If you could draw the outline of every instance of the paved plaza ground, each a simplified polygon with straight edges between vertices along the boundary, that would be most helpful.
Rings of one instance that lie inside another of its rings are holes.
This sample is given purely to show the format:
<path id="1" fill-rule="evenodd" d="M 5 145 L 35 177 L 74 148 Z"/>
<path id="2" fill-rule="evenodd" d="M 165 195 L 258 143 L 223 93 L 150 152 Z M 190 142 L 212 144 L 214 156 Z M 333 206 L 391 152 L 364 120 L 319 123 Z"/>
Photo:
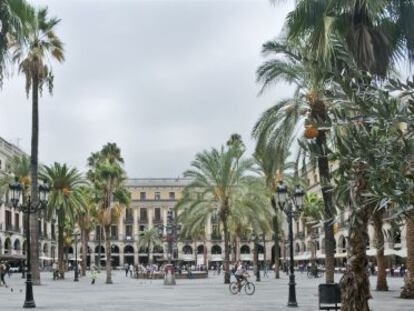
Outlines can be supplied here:
<path id="1" fill-rule="evenodd" d="M 149 281 L 126 278 L 123 272 L 114 272 L 114 285 L 104 285 L 105 272 L 99 275 L 97 282 L 94 286 L 90 285 L 90 276 L 81 278 L 79 283 L 73 282 L 73 273 L 67 274 L 67 279 L 62 281 L 52 281 L 50 273 L 42 273 L 42 280 L 43 284 L 34 288 L 36 305 L 39 310 L 66 311 L 84 311 L 107 310 L 122 311 L 126 310 L 155 311 L 161 310 L 166 311 L 185 310 L 207 311 L 232 310 L 243 311 L 288 310 L 286 306 L 288 289 L 288 280 L 286 275 L 282 275 L 282 279 L 276 281 L 273 277 L 265 278 L 260 282 L 256 284 L 256 293 L 252 296 L 248 296 L 244 293 L 236 296 L 231 295 L 226 285 L 222 284 L 222 276 L 211 276 L 207 279 L 197 280 L 177 280 L 177 285 L 172 287 L 164 286 L 162 280 Z M 414 311 L 414 301 L 404 300 L 397 298 L 402 284 L 402 278 L 389 278 L 390 291 L 386 293 L 373 292 L 374 299 L 370 303 L 373 310 L 387 310 Z M 11 279 L 6 278 L 10 288 L 0 287 L 0 311 L 21 310 L 24 299 L 24 283 L 19 274 L 14 274 Z M 308 280 L 305 274 L 297 273 L 297 298 L 299 306 L 298 310 L 317 310 L 317 285 L 322 280 Z"/>

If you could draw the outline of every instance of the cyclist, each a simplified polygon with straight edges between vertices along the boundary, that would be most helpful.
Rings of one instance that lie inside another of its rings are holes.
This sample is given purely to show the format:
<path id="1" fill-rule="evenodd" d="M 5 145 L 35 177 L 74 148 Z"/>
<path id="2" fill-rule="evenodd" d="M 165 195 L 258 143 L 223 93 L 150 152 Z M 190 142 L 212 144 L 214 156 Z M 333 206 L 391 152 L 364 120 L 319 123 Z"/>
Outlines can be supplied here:
<path id="1" fill-rule="evenodd" d="M 247 271 L 243 264 L 238 262 L 237 261 L 236 267 L 236 271 L 234 274 L 236 278 L 238 285 L 239 292 L 241 289 L 241 284 L 243 280 L 246 280 L 246 276 L 245 275 Z"/>

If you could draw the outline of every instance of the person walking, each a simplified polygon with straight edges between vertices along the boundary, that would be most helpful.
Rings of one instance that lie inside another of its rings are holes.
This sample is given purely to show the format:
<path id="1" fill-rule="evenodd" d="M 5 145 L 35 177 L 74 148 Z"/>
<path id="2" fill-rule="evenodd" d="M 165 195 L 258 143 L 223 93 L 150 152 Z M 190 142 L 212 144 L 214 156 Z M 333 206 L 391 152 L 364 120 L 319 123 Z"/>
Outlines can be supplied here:
<path id="1" fill-rule="evenodd" d="M 268 267 L 269 269 L 268 264 L 266 261 L 264 264 L 264 270 L 263 277 L 269 278 L 268 277 L 268 269 L 269 271 Z"/>
<path id="2" fill-rule="evenodd" d="M 97 271 L 94 269 L 92 269 L 91 272 L 91 285 L 94 285 L 96 281 L 97 277 Z"/>
<path id="3" fill-rule="evenodd" d="M 7 288 L 8 286 L 5 281 L 5 276 L 7 268 L 6 267 L 5 263 L 1 262 L 0 265 L 0 285 L 3 284 Z"/>

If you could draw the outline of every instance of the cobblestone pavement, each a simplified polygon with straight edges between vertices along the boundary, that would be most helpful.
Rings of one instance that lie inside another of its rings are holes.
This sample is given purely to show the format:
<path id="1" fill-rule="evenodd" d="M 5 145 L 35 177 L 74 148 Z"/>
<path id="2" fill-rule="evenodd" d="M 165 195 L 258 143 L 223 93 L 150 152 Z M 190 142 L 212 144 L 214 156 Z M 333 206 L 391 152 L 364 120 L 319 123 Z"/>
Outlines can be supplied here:
<path id="1" fill-rule="evenodd" d="M 243 293 L 235 296 L 231 295 L 226 285 L 222 284 L 222 276 L 211 276 L 207 279 L 199 280 L 177 280 L 177 286 L 167 287 L 163 285 L 162 280 L 149 281 L 126 278 L 123 272 L 115 272 L 113 279 L 115 284 L 109 285 L 104 284 L 105 275 L 103 271 L 99 276 L 96 285 L 90 285 L 90 276 L 81 278 L 79 283 L 73 282 L 73 274 L 69 273 L 66 280 L 60 281 L 52 281 L 50 273 L 42 273 L 42 285 L 34 287 L 35 301 L 39 310 L 68 311 L 84 311 L 107 310 L 122 311 L 126 310 L 153 311 L 163 310 L 173 311 L 177 310 L 184 311 L 188 310 L 205 311 L 233 310 L 242 311 L 287 310 L 288 279 L 286 275 L 282 275 L 282 279 L 276 281 L 273 277 L 265 278 L 260 282 L 256 284 L 256 293 L 252 296 L 248 296 Z M 393 278 L 389 280 L 390 292 L 384 293 L 372 292 L 374 298 L 369 302 L 373 310 L 385 310 L 414 311 L 414 302 L 397 298 L 402 282 L 402 278 Z M 0 311 L 21 310 L 24 299 L 24 284 L 19 274 L 14 274 L 11 279 L 6 278 L 10 288 L 0 287 Z M 297 299 L 299 306 L 298 310 L 317 310 L 317 285 L 322 280 L 308 280 L 305 274 L 297 273 Z M 375 284 L 373 277 L 370 281 Z"/>

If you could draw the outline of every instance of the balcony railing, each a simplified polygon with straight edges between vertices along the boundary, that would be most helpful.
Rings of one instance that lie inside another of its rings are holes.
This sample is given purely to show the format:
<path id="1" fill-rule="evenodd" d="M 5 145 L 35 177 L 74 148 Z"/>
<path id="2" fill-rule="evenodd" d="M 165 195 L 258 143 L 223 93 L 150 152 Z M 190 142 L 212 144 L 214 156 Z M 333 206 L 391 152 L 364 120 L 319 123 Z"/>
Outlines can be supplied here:
<path id="1" fill-rule="evenodd" d="M 110 237 L 112 241 L 117 241 L 119 239 L 118 236 L 119 235 L 113 235 Z"/>
<path id="2" fill-rule="evenodd" d="M 134 237 L 131 235 L 125 235 L 124 240 L 125 241 L 134 241 Z"/>
<path id="3" fill-rule="evenodd" d="M 162 224 L 163 223 L 163 219 L 161 218 L 154 218 L 153 220 L 153 224 Z"/>
<path id="4" fill-rule="evenodd" d="M 5 227 L 5 231 L 13 233 L 21 233 L 21 227 L 19 226 L 14 226 L 10 224 L 6 224 Z"/>
<path id="5" fill-rule="evenodd" d="M 134 223 L 134 219 L 133 216 L 128 216 L 124 218 L 124 223 L 127 224 L 132 224 Z"/>
<path id="6" fill-rule="evenodd" d="M 139 218 L 138 221 L 139 224 L 148 224 L 148 218 L 146 217 L 142 217 L 144 218 Z"/>

